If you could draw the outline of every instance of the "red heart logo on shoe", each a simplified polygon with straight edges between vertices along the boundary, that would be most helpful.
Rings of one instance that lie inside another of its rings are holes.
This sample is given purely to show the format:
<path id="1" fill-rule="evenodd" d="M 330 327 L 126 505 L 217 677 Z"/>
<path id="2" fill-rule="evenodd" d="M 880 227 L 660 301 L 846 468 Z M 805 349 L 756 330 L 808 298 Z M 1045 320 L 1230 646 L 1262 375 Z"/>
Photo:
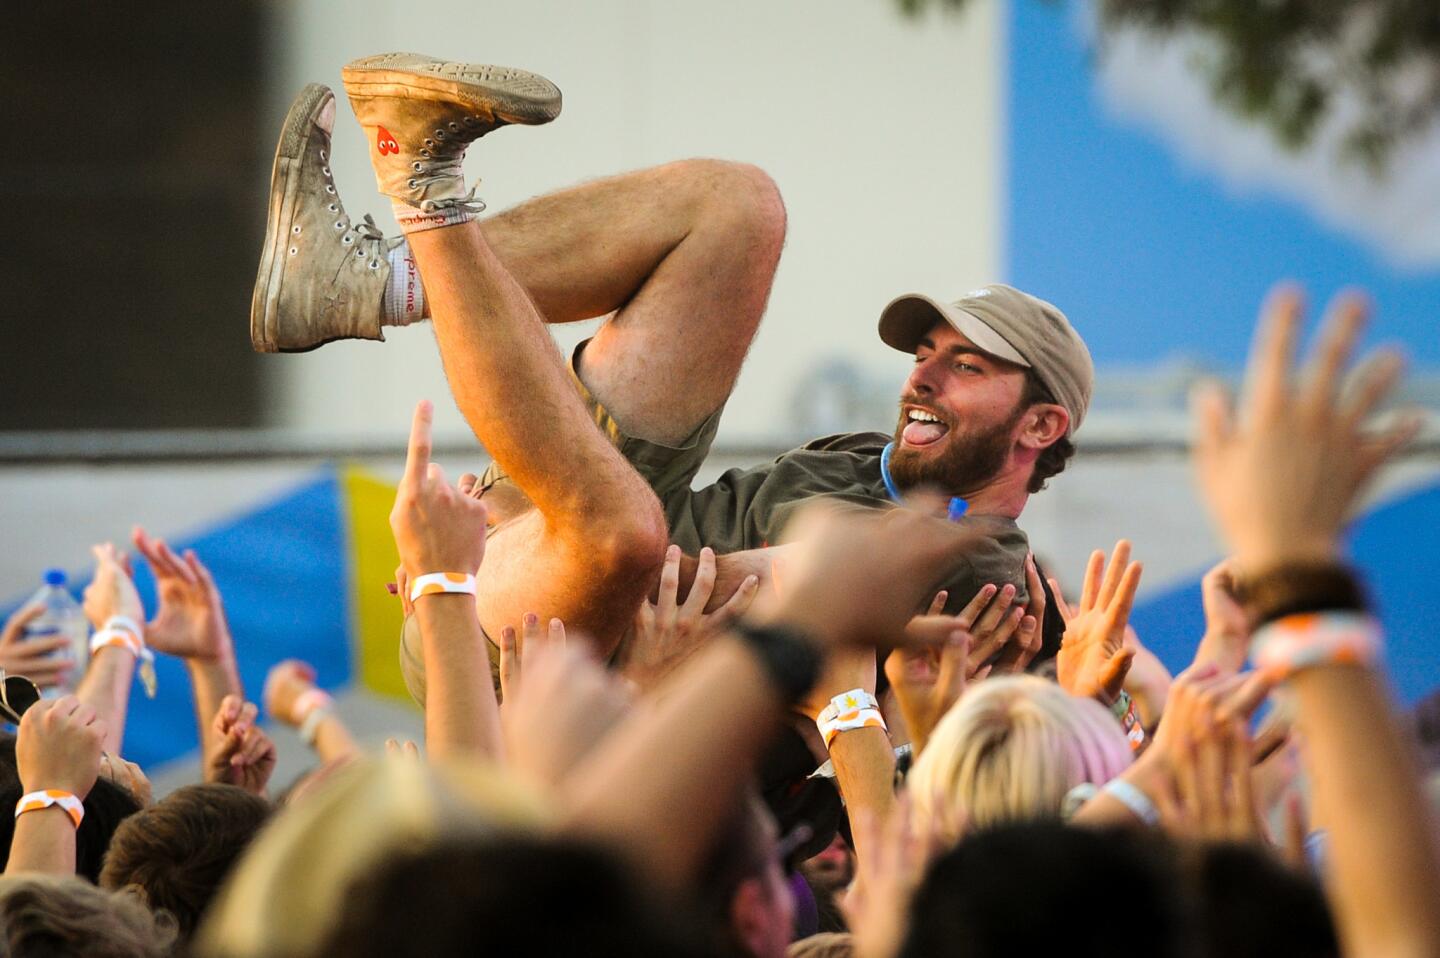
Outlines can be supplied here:
<path id="1" fill-rule="evenodd" d="M 387 155 L 399 153 L 399 148 L 398 143 L 392 134 L 383 127 L 379 127 L 376 140 L 378 152 L 382 155 Z"/>

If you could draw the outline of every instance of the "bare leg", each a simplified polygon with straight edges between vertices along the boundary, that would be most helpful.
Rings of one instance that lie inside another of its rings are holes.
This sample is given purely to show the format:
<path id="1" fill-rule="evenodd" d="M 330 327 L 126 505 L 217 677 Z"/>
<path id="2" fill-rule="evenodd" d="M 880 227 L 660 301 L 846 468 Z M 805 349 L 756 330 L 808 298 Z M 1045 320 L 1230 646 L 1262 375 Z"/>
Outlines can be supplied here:
<path id="1" fill-rule="evenodd" d="M 601 180 L 539 198 L 484 222 L 482 230 L 494 253 L 527 292 L 547 322 L 562 323 L 615 313 L 585 350 L 579 372 L 586 385 L 629 435 L 664 443 L 679 443 L 728 398 L 766 305 L 784 239 L 786 214 L 777 189 L 767 176 L 755 167 L 712 160 L 690 160 Z"/>
<path id="2" fill-rule="evenodd" d="M 618 642 L 663 561 L 667 533 L 663 514 L 652 490 L 593 425 L 529 297 L 492 252 L 476 222 L 410 234 L 410 242 L 433 306 L 435 329 L 448 378 L 460 409 L 484 446 L 538 507 L 492 541 L 478 604 L 482 624 L 492 636 L 505 624 L 518 624 L 525 611 L 559 617 L 576 630 L 591 635 L 603 655 Z"/>

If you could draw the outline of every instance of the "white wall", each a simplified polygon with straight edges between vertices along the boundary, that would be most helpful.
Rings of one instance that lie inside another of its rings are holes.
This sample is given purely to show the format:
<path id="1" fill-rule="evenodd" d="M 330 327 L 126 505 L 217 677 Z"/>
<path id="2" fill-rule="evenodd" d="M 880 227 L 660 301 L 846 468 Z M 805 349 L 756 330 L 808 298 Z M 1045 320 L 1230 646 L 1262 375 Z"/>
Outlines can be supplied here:
<path id="1" fill-rule="evenodd" d="M 1000 267 L 1001 17 L 995 0 L 977 0 L 964 15 L 904 20 L 892 0 L 674 0 L 520 0 L 516 2 L 294 0 L 276 5 L 271 110 L 276 128 L 292 95 L 307 81 L 325 82 L 339 93 L 333 169 L 352 218 L 369 210 L 388 231 L 394 231 L 388 203 L 375 194 L 366 145 L 341 90 L 339 70 L 348 59 L 392 49 L 529 68 L 554 80 L 564 93 L 564 113 L 548 128 L 503 130 L 472 147 L 466 172 L 484 178 L 480 193 L 495 210 L 581 180 L 693 155 L 756 162 L 776 179 L 788 206 L 790 233 L 767 319 L 727 413 L 720 441 L 759 440 L 783 434 L 790 423 L 793 384 L 809 367 L 843 357 L 867 375 L 900 383 L 907 361 L 878 342 L 873 327 L 880 308 L 897 293 L 920 289 L 949 297 L 996 278 Z M 271 424 L 314 431 L 403 434 L 416 397 L 442 399 L 437 432 L 464 430 L 448 396 L 428 327 L 393 331 L 387 343 L 336 343 L 312 354 L 268 358 Z"/>

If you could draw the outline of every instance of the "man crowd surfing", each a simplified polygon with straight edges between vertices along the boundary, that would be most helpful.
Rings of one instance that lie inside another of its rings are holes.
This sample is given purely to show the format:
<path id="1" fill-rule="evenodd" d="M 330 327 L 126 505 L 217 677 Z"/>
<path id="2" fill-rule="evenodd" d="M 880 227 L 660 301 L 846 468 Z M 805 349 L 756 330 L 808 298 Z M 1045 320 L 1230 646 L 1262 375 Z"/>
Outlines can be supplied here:
<path id="1" fill-rule="evenodd" d="M 383 327 L 431 323 L 454 399 L 493 463 L 452 483 L 430 459 L 433 404 L 418 401 L 391 521 L 399 561 L 394 588 L 406 614 L 396 664 L 424 714 L 424 739 L 366 752 L 303 661 L 275 663 L 257 703 L 240 681 L 220 590 L 201 558 L 136 529 L 132 546 L 157 577 L 158 607 L 147 619 L 126 552 L 102 543 L 83 607 L 95 633 L 74 694 L 41 694 L 66 678 L 53 649 L 21 638 L 36 609 L 21 609 L 0 634 L 0 712 L 17 730 L 0 741 L 0 774 L 15 805 L 0 888 L 0 954 L 20 956 L 859 956 L 1440 956 L 1440 857 L 1417 752 L 1385 688 L 1383 628 L 1342 548 L 1342 531 L 1374 476 L 1418 430 L 1415 414 L 1376 419 L 1403 370 L 1392 352 L 1352 362 L 1369 307 L 1358 292 L 1333 301 L 1308 356 L 1297 359 L 1306 310 L 1301 291 L 1279 285 L 1263 306 L 1242 397 L 1208 385 L 1193 396 L 1193 465 L 1204 503 L 1230 554 L 1203 579 L 1205 626 L 1187 668 L 1173 677 L 1127 624 L 1143 571 L 1127 540 L 1095 552 L 1070 591 L 1033 556 L 1020 522 L 1026 502 L 1064 471 L 1091 397 L 1094 370 L 1082 336 L 1058 307 L 1007 285 L 985 286 L 954 301 L 901 294 L 879 316 L 880 340 L 914 357 L 894 432 L 830 436 L 693 488 L 764 310 L 785 237 L 785 205 L 762 170 L 718 160 L 683 161 L 568 188 L 489 217 L 461 165 L 469 145 L 501 126 L 546 124 L 560 113 L 560 91 L 532 72 L 392 53 L 351 62 L 342 79 L 402 236 L 346 213 L 330 172 L 335 95 L 312 83 L 291 104 L 277 148 L 250 331 L 256 350 L 302 352 L 341 338 L 383 339 Z M 185 661 L 196 701 L 204 780 L 155 800 L 144 771 L 121 756 L 131 692 L 159 654 Z M 314 749 L 313 768 L 279 788 L 260 708 Z M 545 325 L 607 318 L 566 361 Z"/>

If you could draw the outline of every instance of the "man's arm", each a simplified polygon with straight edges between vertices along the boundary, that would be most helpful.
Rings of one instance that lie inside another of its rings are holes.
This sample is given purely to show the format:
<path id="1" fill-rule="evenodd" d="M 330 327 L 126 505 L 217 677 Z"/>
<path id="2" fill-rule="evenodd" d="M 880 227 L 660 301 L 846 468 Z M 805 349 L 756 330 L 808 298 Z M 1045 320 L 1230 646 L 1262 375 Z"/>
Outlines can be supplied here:
<path id="1" fill-rule="evenodd" d="M 1195 461 L 1205 501 L 1230 544 L 1245 582 L 1251 618 L 1272 624 L 1284 645 L 1262 645 L 1255 650 L 1260 663 L 1278 671 L 1294 689 L 1316 807 L 1329 826 L 1329 894 L 1347 955 L 1440 955 L 1440 855 L 1420 786 L 1382 685 L 1366 658 L 1323 643 L 1305 629 L 1332 609 L 1360 604 L 1340 561 L 1342 528 L 1377 469 L 1412 437 L 1420 422 L 1414 416 L 1378 436 L 1365 428 L 1365 421 L 1398 381 L 1401 362 L 1394 354 L 1363 365 L 1357 380 L 1341 393 L 1341 376 L 1367 317 L 1366 303 L 1356 295 L 1340 297 L 1319 336 L 1314 356 L 1299 377 L 1290 369 L 1303 313 L 1300 293 L 1287 289 L 1274 294 L 1265 309 L 1247 377 L 1251 392 L 1238 416 L 1218 387 L 1197 394 Z M 1286 610 L 1315 613 L 1298 620 Z"/>

